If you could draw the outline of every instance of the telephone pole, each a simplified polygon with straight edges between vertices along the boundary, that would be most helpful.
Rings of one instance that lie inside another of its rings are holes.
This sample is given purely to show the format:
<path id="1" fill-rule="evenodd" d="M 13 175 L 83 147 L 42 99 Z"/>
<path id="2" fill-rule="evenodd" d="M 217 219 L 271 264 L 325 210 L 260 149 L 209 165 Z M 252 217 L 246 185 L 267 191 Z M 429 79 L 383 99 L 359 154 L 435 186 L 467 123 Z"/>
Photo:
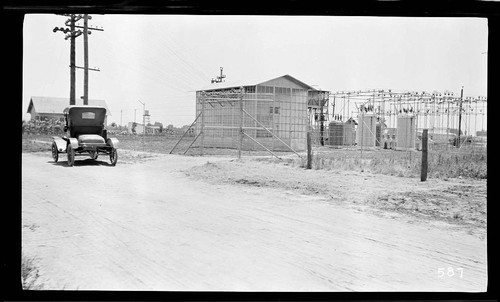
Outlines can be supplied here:
<path id="1" fill-rule="evenodd" d="M 70 88 L 70 105 L 75 105 L 76 103 L 76 75 L 75 65 L 76 49 L 75 40 L 77 36 L 81 35 L 80 31 L 75 32 L 75 22 L 76 17 L 73 13 L 70 17 L 70 27 L 71 31 L 70 36 Z M 67 39 L 68 36 L 64 37 Z M 67 21 L 66 24 L 67 26 Z"/>
<path id="2" fill-rule="evenodd" d="M 70 105 L 76 105 L 76 91 L 75 87 L 76 77 L 76 68 L 80 68 L 85 70 L 84 77 L 84 92 L 83 101 L 84 105 L 88 105 L 88 70 L 99 71 L 98 69 L 93 69 L 88 67 L 88 35 L 92 33 L 88 29 L 103 31 L 103 28 L 88 28 L 88 20 L 92 18 L 88 14 L 82 15 L 68 14 L 64 14 L 61 16 L 66 16 L 70 18 L 65 22 L 66 28 L 60 27 L 55 27 L 52 32 L 63 31 L 66 35 L 64 40 L 70 39 Z M 75 38 L 83 34 L 84 36 L 84 67 L 78 67 L 75 63 L 76 51 Z M 82 18 L 84 19 L 84 26 L 79 26 L 75 24 Z M 83 31 L 80 30 L 81 27 Z"/>
<path id="3" fill-rule="evenodd" d="M 83 103 L 84 105 L 88 105 L 88 55 L 88 21 L 89 17 L 87 13 L 84 16 L 84 28 L 83 32 L 84 46 L 84 88 Z"/>
<path id="4" fill-rule="evenodd" d="M 146 131 L 145 119 L 146 115 L 145 107 L 145 103 L 144 103 L 139 100 L 137 101 L 143 105 L 143 136 L 145 135 Z"/>
<path id="5" fill-rule="evenodd" d="M 89 29 L 100 31 L 104 31 L 103 30 L 102 28 L 90 27 L 88 25 L 88 20 L 92 20 L 92 17 L 87 14 L 83 14 L 83 20 L 84 22 L 83 27 L 79 26 L 74 26 L 78 28 L 83 28 L 84 46 L 84 87 L 83 104 L 88 106 L 88 85 L 89 79 L 88 72 L 89 70 L 96 71 L 100 71 L 99 69 L 91 68 L 89 68 L 88 49 L 88 36 L 92 33 Z M 82 67 L 78 67 L 76 68 L 80 68 Z"/>

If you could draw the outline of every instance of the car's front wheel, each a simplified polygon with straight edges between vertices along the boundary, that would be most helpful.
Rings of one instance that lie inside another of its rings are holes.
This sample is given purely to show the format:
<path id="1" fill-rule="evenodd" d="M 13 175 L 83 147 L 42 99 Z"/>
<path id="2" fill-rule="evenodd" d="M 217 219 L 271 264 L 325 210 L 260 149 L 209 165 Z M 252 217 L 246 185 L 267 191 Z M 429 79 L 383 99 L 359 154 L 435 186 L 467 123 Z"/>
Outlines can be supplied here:
<path id="1" fill-rule="evenodd" d="M 75 161 L 75 152 L 71 145 L 69 144 L 67 148 L 67 152 L 68 166 L 73 166 Z"/>
<path id="2" fill-rule="evenodd" d="M 112 148 L 110 152 L 110 161 L 112 166 L 115 166 L 117 162 L 118 158 L 118 153 L 116 148 Z"/>

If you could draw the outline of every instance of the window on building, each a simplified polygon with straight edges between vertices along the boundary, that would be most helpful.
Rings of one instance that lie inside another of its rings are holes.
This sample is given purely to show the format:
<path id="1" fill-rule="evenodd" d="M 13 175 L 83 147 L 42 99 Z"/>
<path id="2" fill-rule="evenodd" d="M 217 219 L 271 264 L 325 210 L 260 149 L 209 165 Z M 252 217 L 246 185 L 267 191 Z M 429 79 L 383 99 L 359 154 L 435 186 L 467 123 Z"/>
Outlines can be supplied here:
<path id="1" fill-rule="evenodd" d="M 260 93 L 267 93 L 265 94 L 269 93 L 271 94 L 275 91 L 273 91 L 273 87 L 271 86 L 257 86 L 257 92 Z"/>
<path id="2" fill-rule="evenodd" d="M 245 86 L 244 89 L 245 87 L 245 92 L 248 93 L 255 93 L 255 86 Z"/>

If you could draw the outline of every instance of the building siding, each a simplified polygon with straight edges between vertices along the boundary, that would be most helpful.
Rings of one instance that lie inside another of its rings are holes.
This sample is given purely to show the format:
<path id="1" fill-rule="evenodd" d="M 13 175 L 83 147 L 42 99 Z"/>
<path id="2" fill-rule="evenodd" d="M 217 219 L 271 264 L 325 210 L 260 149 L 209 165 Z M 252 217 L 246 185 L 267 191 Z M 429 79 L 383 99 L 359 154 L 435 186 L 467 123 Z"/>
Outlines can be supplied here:
<path id="1" fill-rule="evenodd" d="M 246 90 L 254 92 L 243 94 L 243 109 L 281 139 L 274 137 L 257 122 L 247 115 L 243 113 L 243 124 L 244 132 L 269 149 L 276 151 L 287 151 L 289 146 L 296 151 L 302 151 L 306 149 L 306 134 L 308 122 L 307 107 L 308 87 L 302 86 L 284 77 L 264 82 Z M 202 122 L 204 126 L 203 147 L 238 148 L 239 143 L 240 109 L 238 96 L 234 96 L 235 100 L 218 103 L 214 98 L 205 97 L 205 116 L 197 121 L 195 129 L 196 136 L 200 133 Z M 260 146 L 244 135 L 242 146 L 243 150 L 265 150 Z M 197 91 L 196 116 L 202 111 L 202 102 L 201 91 Z M 197 140 L 198 146 L 201 140 Z"/>

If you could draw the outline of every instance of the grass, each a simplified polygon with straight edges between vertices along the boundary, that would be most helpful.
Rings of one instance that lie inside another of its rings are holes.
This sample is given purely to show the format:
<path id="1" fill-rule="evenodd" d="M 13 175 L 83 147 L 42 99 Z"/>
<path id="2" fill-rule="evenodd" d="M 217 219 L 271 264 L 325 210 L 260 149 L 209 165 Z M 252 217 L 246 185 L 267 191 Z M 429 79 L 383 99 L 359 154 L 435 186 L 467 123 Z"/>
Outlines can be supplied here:
<path id="1" fill-rule="evenodd" d="M 407 151 L 380 150 L 374 151 L 363 152 L 363 158 L 359 151 L 338 152 L 316 152 L 313 158 L 312 169 L 332 170 L 334 169 L 349 170 L 360 170 L 375 173 L 405 177 L 420 177 L 421 169 L 421 161 L 422 153 L 418 151 Z M 483 179 L 487 179 L 487 155 L 485 151 L 479 152 L 470 152 L 467 150 L 459 151 L 429 151 L 428 160 L 428 177 L 439 178 L 456 178 L 461 177 L 466 178 Z"/>
<path id="2" fill-rule="evenodd" d="M 39 290 L 43 288 L 43 284 L 39 284 L 39 270 L 36 265 L 37 257 L 29 257 L 22 254 L 21 265 L 21 276 L 22 286 L 23 290 Z"/>
<path id="3" fill-rule="evenodd" d="M 314 152 L 312 164 L 312 168 L 316 170 L 353 170 L 405 177 L 420 177 L 422 152 L 418 151 L 398 151 L 385 149 L 377 150 L 363 150 L 362 154 L 359 149 L 336 149 L 325 147 L 313 147 Z M 452 147 L 447 150 L 430 150 L 428 157 L 428 177 L 435 178 L 462 178 L 487 179 L 487 153 L 485 148 L 473 149 L 464 146 L 459 150 Z M 122 136 L 118 136 L 120 143 L 119 148 L 140 151 L 168 154 L 179 141 L 180 136 Z M 50 151 L 50 144 L 38 143 L 31 140 L 52 141 L 50 136 L 31 136 L 23 138 L 23 152 L 39 152 Z M 211 148 L 204 148 L 204 155 L 237 157 L 237 150 L 233 149 Z M 274 152 L 280 156 L 288 154 L 280 162 L 289 165 L 305 167 L 305 162 L 290 152 Z M 195 137 L 185 137 L 176 147 L 173 153 L 183 155 Z M 263 160 L 277 160 L 265 151 L 243 151 L 242 156 L 270 156 Z M 200 150 L 196 147 L 191 147 L 185 155 L 200 155 Z"/>
<path id="4" fill-rule="evenodd" d="M 22 151 L 31 153 L 36 152 L 43 152 L 50 151 L 51 145 L 47 143 L 37 142 L 39 141 L 34 141 L 26 139 L 22 139 Z"/>
<path id="5" fill-rule="evenodd" d="M 337 170 L 369 172 L 379 174 L 390 175 L 402 177 L 420 177 L 421 169 L 421 161 L 422 153 L 417 151 L 373 150 L 364 150 L 362 156 L 360 150 L 350 149 L 332 149 L 325 147 L 315 147 L 313 152 L 312 167 L 313 170 Z M 487 179 L 487 155 L 485 150 L 470 152 L 472 150 L 442 150 L 440 151 L 429 151 L 428 158 L 428 177 L 435 178 L 458 178 Z M 305 160 L 291 157 L 281 161 L 276 159 L 260 159 L 265 161 L 281 162 L 286 165 L 297 166 L 305 169 Z"/>

